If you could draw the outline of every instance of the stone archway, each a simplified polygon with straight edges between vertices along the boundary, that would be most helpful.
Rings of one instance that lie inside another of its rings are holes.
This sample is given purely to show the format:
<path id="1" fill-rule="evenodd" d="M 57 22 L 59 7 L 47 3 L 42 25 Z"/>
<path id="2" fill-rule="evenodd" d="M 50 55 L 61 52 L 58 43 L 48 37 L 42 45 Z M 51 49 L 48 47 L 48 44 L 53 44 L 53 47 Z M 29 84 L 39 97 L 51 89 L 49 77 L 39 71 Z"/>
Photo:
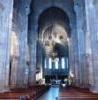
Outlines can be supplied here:
<path id="1" fill-rule="evenodd" d="M 30 57 L 32 65 L 32 67 L 30 67 L 30 73 L 31 73 L 29 77 L 32 77 L 32 79 L 30 79 L 30 83 L 32 83 L 35 78 L 34 79 L 35 75 L 32 73 L 36 73 L 33 71 L 36 70 L 36 60 L 37 62 L 36 55 L 37 57 L 36 53 L 37 55 L 36 49 L 38 37 L 38 21 L 39 17 L 43 12 L 44 11 L 49 8 L 54 7 L 56 7 L 62 9 L 68 16 L 70 20 L 70 24 L 69 24 L 71 28 L 72 38 L 70 39 L 69 40 L 69 41 L 74 43 L 74 45 L 78 42 L 74 40 L 77 40 L 73 38 L 78 38 L 77 37 L 75 33 L 76 33 L 76 16 L 74 10 L 74 2 L 72 0 L 68 0 L 66 3 L 64 0 L 62 2 L 58 2 L 60 1 L 58 0 L 53 1 L 53 4 L 52 1 L 47 1 L 47 4 L 44 4 L 46 3 L 42 0 L 40 1 L 42 2 L 40 2 L 36 0 L 37 1 L 33 0 L 35 1 L 32 0 L 31 5 L 31 11 L 29 15 L 29 19 L 28 23 L 29 21 L 28 36 L 28 42 L 30 53 L 30 55 L 34 55 Z M 70 48 L 69 52 L 70 51 L 69 55 L 70 59 L 70 63 L 72 67 L 72 70 L 76 69 L 74 67 L 75 65 L 73 60 L 74 58 L 72 54 L 74 51 L 75 53 L 75 48 L 73 48 L 73 45 L 72 47 L 70 43 Z M 33 37 L 34 39 L 34 40 L 32 39 Z M 33 57 L 34 59 L 31 58 Z M 74 41 L 76 42 L 73 42 Z"/>
<path id="2" fill-rule="evenodd" d="M 81 83 L 82 84 L 84 88 L 84 84 L 88 84 L 87 80 L 86 82 L 87 77 L 80 77 L 83 75 L 85 76 L 88 73 L 84 72 L 84 68 L 86 71 L 87 69 L 87 68 L 85 69 L 85 58 L 86 60 L 85 53 L 85 42 L 82 43 L 80 38 L 82 38 L 83 41 L 85 41 L 85 27 L 84 29 L 85 21 L 84 22 L 85 18 L 84 19 L 85 14 L 83 10 L 84 10 L 84 2 L 80 1 L 67 0 L 67 2 L 64 0 L 61 2 L 58 1 L 60 0 L 51 1 L 47 1 L 46 5 L 45 2 L 42 0 L 40 2 L 36 0 L 32 0 L 31 5 L 31 7 L 29 17 L 28 37 L 28 42 L 30 53 L 30 60 L 31 66 L 29 70 L 30 71 L 29 75 L 30 79 L 29 82 L 31 85 L 34 81 L 35 82 L 36 65 L 36 58 L 37 54 L 36 49 L 38 37 L 38 19 L 41 13 L 46 9 L 50 7 L 55 7 L 62 8 L 67 14 L 70 20 L 71 34 L 72 34 L 70 40 L 69 38 L 70 43 L 69 46 L 69 51 L 70 65 L 72 70 L 76 77 L 76 84 L 78 87 Z M 79 13 L 81 10 L 81 14 Z M 78 21 L 80 18 L 80 22 Z M 82 17 L 79 16 L 81 15 Z M 82 49 L 80 48 L 83 47 Z M 82 74 L 83 71 L 84 73 Z M 32 59 L 33 58 L 35 59 Z M 82 65 L 84 66 L 81 66 Z M 82 72 L 81 71 L 82 69 Z"/>
<path id="3" fill-rule="evenodd" d="M 71 36 L 70 30 L 70 26 L 69 24 L 70 22 L 68 17 L 66 13 L 61 9 L 57 7 L 51 7 L 43 11 L 39 17 L 38 24 L 39 25 L 38 30 L 38 40 L 39 40 L 37 45 L 39 46 L 37 47 L 40 48 L 40 52 L 39 49 L 37 50 L 37 54 L 39 55 L 37 58 L 37 65 L 38 63 L 37 68 L 38 66 L 40 70 L 42 66 L 43 72 L 44 77 L 47 77 L 48 75 L 52 76 L 52 74 L 48 74 L 48 73 L 52 73 L 53 72 L 48 69 L 48 70 L 44 68 L 44 63 L 46 59 L 47 61 L 46 60 L 47 64 L 47 68 L 49 68 L 49 63 L 48 65 L 49 59 L 50 58 L 51 58 L 54 46 L 52 49 L 51 45 L 52 47 L 52 41 L 54 41 L 53 38 L 55 39 L 55 44 L 56 42 L 55 49 L 56 51 L 54 52 L 57 52 L 57 56 L 56 56 L 59 60 L 58 67 L 58 71 L 60 71 L 62 72 L 61 76 L 67 76 L 68 74 L 69 66 L 67 66 L 67 59 L 69 59 L 68 48 L 66 47 L 69 47 L 69 41 L 68 41 Z M 61 62 L 62 60 L 62 56 L 65 60 L 65 65 L 63 65 L 67 68 L 65 69 L 63 69 L 62 71 L 62 66 Z M 47 47 L 46 45 L 46 41 L 49 45 Z M 56 73 L 60 74 L 58 72 Z M 59 76 L 61 75 L 57 75 Z M 54 63 L 55 65 L 55 62 Z M 54 69 L 55 71 L 55 68 Z M 64 71 L 65 70 L 65 73 Z"/>

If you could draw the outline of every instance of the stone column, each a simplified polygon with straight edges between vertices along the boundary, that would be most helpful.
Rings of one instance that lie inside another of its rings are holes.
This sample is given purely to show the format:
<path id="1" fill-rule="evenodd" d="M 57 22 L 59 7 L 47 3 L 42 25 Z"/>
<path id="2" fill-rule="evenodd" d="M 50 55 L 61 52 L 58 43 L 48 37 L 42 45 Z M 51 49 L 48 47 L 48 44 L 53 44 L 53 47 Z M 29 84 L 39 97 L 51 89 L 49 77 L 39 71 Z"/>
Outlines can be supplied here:
<path id="1" fill-rule="evenodd" d="M 86 28 L 85 19 L 85 5 L 84 1 L 80 0 L 74 0 L 75 2 L 75 6 L 76 18 L 77 22 L 76 23 L 77 27 L 77 31 L 78 45 L 77 44 L 78 48 L 78 59 L 77 64 L 78 62 L 78 68 L 77 66 L 78 70 L 78 80 L 79 78 L 78 83 L 79 83 L 78 86 L 81 87 L 88 87 L 88 77 L 87 73 L 88 69 L 85 62 L 86 58 L 86 53 L 85 44 L 86 42 L 85 37 L 86 33 L 85 32 Z"/>
<path id="2" fill-rule="evenodd" d="M 97 9 L 95 5 L 98 4 L 98 1 L 96 0 L 89 0 L 91 1 L 85 0 L 86 14 L 87 28 L 87 30 L 90 40 L 89 39 L 90 45 L 90 50 L 91 48 L 90 53 L 91 51 L 90 56 L 91 60 L 90 61 L 91 66 L 89 66 L 89 80 L 90 88 L 92 92 L 97 92 L 98 94 L 98 15 L 96 11 Z"/>
<path id="3" fill-rule="evenodd" d="M 36 27 L 37 24 L 36 19 L 33 15 L 33 12 L 31 12 L 31 14 L 29 16 L 29 27 L 28 38 L 28 42 L 30 54 L 30 61 L 29 74 L 29 85 L 31 86 L 35 84 L 36 82 L 36 61 L 37 55 L 36 57 L 37 53 L 36 50 L 37 52 L 37 46 L 38 34 L 37 25 Z"/>
<path id="4" fill-rule="evenodd" d="M 19 56 L 19 43 L 17 34 L 15 33 L 15 29 L 14 31 L 12 27 L 11 37 L 11 41 L 10 46 L 11 47 L 10 52 L 11 52 L 10 57 L 10 79 L 9 77 L 10 88 L 14 88 L 16 86 L 17 78 L 17 73 L 18 75 L 17 71 Z M 14 26 L 13 24 L 12 26 Z"/>
<path id="5" fill-rule="evenodd" d="M 79 84 L 79 73 L 78 69 L 79 71 L 78 66 L 78 41 L 76 27 L 76 19 L 75 17 L 73 22 L 72 20 L 71 26 L 72 30 L 71 33 L 71 37 L 69 43 L 69 57 L 70 71 L 74 72 L 73 73 L 75 78 L 75 85 L 78 86 Z"/>
<path id="6" fill-rule="evenodd" d="M 43 46 L 40 40 L 38 40 L 37 45 L 37 56 L 36 54 L 37 58 L 37 64 L 36 64 L 38 69 L 44 68 L 43 67 Z"/>
<path id="7" fill-rule="evenodd" d="M 32 36 L 32 40 L 31 41 L 33 42 L 31 44 L 29 44 L 29 49 L 30 49 L 29 84 L 31 86 L 35 84 L 36 81 L 36 40 L 33 40 L 36 39 Z M 34 38 L 34 39 L 33 39 Z"/>
<path id="8" fill-rule="evenodd" d="M 14 23 L 15 27 L 13 27 L 13 31 L 16 33 L 19 45 L 19 55 L 17 60 L 18 62 L 17 66 L 13 65 L 12 68 L 13 69 L 14 67 L 18 67 L 14 69 L 17 69 L 15 70 L 10 74 L 13 75 L 15 74 L 13 73 L 17 73 L 17 78 L 13 77 L 16 79 L 16 86 L 19 87 L 26 87 L 28 84 L 28 80 L 29 68 L 27 64 L 27 39 L 28 33 L 27 35 L 28 31 L 28 20 L 29 8 L 30 2 L 27 2 L 30 0 L 17 0 L 16 2 L 15 0 L 14 7 L 14 13 L 15 11 L 13 18 Z"/>
<path id="9" fill-rule="evenodd" d="M 0 92 L 6 91 L 9 87 L 9 62 L 10 46 L 10 39 L 12 23 L 12 19 L 13 5 L 13 0 L 0 0 Z"/>

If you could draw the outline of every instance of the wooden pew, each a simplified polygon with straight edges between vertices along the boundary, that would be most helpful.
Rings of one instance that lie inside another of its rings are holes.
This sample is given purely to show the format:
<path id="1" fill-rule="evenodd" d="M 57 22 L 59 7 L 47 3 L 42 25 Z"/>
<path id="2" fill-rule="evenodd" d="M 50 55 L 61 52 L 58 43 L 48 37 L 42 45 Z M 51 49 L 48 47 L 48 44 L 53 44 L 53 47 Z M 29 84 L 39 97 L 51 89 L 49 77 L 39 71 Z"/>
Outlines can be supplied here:
<path id="1" fill-rule="evenodd" d="M 0 93 L 0 99 L 3 99 L 1 100 L 6 99 L 15 100 L 19 100 L 21 98 L 26 98 L 24 99 L 23 100 L 27 99 L 25 100 L 33 100 L 31 99 L 35 100 L 46 92 L 49 88 L 49 86 L 41 85 L 37 85 L 35 86 L 30 87 L 27 89 L 22 89 L 18 88 L 12 89 L 8 92 L 2 93 Z"/>
<path id="2" fill-rule="evenodd" d="M 98 100 L 98 94 L 91 93 L 88 89 L 85 89 L 73 87 L 68 87 L 70 88 L 62 88 L 60 89 L 59 100 Z"/>

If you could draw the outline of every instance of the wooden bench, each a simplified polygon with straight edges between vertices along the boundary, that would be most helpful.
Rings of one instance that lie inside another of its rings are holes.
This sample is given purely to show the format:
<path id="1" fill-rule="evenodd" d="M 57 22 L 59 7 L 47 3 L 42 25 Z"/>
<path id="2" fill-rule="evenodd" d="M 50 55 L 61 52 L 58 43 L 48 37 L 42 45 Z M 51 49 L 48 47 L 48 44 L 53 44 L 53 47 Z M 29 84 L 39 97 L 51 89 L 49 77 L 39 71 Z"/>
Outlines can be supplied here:
<path id="1" fill-rule="evenodd" d="M 68 88 L 62 88 L 61 87 L 59 96 L 58 100 L 98 100 L 98 94 L 91 93 L 88 89 L 84 89 L 76 88 L 77 87 L 73 88 L 75 87 L 72 87 Z"/>
<path id="2" fill-rule="evenodd" d="M 38 86 L 34 86 L 30 87 L 27 89 L 21 89 L 19 88 L 11 89 L 11 91 L 3 93 L 0 93 L 0 99 L 3 99 L 1 100 L 6 99 L 15 100 L 19 100 L 21 97 L 21 99 L 24 98 L 26 99 L 23 99 L 23 100 L 27 99 L 25 100 L 33 100 L 31 99 L 35 100 L 42 95 L 44 94 L 42 93 L 45 93 L 49 88 L 49 86 L 41 85 Z"/>

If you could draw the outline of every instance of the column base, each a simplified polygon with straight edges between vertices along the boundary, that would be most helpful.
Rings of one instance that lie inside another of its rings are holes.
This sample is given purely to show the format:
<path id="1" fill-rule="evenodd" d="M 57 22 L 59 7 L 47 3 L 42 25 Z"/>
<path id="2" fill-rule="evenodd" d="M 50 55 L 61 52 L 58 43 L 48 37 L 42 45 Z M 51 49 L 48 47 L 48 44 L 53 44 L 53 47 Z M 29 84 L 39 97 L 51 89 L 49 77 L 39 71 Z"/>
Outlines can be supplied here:
<path id="1" fill-rule="evenodd" d="M 91 86 L 90 89 L 91 92 L 94 93 L 98 93 L 98 86 Z"/>
<path id="2" fill-rule="evenodd" d="M 2 93 L 10 91 L 10 89 L 8 88 L 1 89 L 0 87 L 0 93 Z"/>

